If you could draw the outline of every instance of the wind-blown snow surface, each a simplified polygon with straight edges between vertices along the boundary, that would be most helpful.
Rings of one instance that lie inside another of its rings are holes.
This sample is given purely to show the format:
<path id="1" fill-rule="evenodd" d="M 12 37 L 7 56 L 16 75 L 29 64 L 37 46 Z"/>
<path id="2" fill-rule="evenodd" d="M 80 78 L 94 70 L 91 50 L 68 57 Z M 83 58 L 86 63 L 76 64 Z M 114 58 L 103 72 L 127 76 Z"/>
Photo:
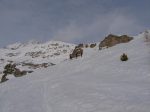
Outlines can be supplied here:
<path id="1" fill-rule="evenodd" d="M 149 66 L 150 68 L 149 55 L 150 51 L 143 38 L 135 37 L 135 39 L 128 43 L 124 44 L 120 44 L 111 48 L 98 51 L 99 50 L 86 49 L 82 58 L 71 60 L 66 61 L 46 69 L 39 70 L 30 75 L 25 76 L 20 78 L 15 78 L 11 80 L 0 85 L 0 112 L 150 112 L 150 73 Z M 129 58 L 127 62 L 120 62 L 120 56 L 123 52 L 127 53 Z"/>

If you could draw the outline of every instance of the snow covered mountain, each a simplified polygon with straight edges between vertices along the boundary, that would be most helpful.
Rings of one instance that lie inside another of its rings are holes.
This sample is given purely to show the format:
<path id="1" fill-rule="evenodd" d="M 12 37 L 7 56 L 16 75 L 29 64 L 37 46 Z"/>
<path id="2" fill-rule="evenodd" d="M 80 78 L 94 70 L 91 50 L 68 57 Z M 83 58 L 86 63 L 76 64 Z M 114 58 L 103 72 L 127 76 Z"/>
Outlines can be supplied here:
<path id="1" fill-rule="evenodd" d="M 131 42 L 117 45 L 109 48 L 101 50 L 95 49 L 85 48 L 84 51 L 83 57 L 81 58 L 71 60 L 67 60 L 54 66 L 44 69 L 39 69 L 29 75 L 24 76 L 19 78 L 15 78 L 5 83 L 0 84 L 0 112 L 149 112 L 150 108 L 150 68 L 150 53 L 149 38 L 150 40 L 149 32 L 145 32 L 133 37 L 135 38 Z M 19 61 L 24 61 L 29 60 L 30 55 L 29 51 L 32 52 L 31 46 L 39 52 L 42 48 L 38 44 L 32 45 L 34 44 L 29 45 L 15 44 L 16 45 L 9 46 L 5 49 L 1 49 L 2 58 L 7 56 L 5 55 L 9 53 L 17 54 L 16 58 L 12 56 L 13 60 L 18 61 L 20 57 L 24 56 L 27 58 Z M 48 60 L 52 62 L 51 58 L 40 58 L 44 56 L 51 55 L 54 50 L 50 52 L 42 53 L 36 60 L 43 63 L 43 60 Z M 129 60 L 125 62 L 120 61 L 120 54 L 125 53 L 129 56 Z M 66 56 L 74 45 L 68 44 L 72 47 L 64 47 L 68 50 L 66 54 L 61 55 L 61 59 L 66 59 L 65 55 Z M 45 46 L 49 46 L 49 43 L 46 43 Z M 8 54 L 7 59 L 10 59 Z M 53 58 L 60 58 L 55 56 Z M 33 58 L 31 61 L 35 60 Z"/>
<path id="2" fill-rule="evenodd" d="M 74 47 L 75 46 L 74 44 L 70 44 L 58 41 L 50 41 L 45 43 L 41 43 L 34 41 L 30 41 L 27 43 L 17 43 L 10 45 L 7 46 L 7 47 L 0 49 L 0 71 L 2 72 L 3 69 L 6 64 L 12 62 L 12 63 L 16 63 L 18 68 L 25 69 L 30 69 L 34 68 L 30 66 L 24 66 L 28 64 L 28 65 L 47 63 L 56 64 L 61 62 L 67 59 L 70 53 Z"/>
<path id="3" fill-rule="evenodd" d="M 23 61 L 36 61 L 38 63 L 39 61 L 39 63 L 49 59 L 54 63 L 56 63 L 63 60 L 58 58 L 63 58 L 67 56 L 71 51 L 75 45 L 62 42 L 56 41 L 48 41 L 50 42 L 43 43 L 33 42 L 29 42 L 24 44 L 20 43 L 18 43 L 11 45 L 7 46 L 5 49 L 0 49 L 1 51 L 1 58 L 6 58 L 7 60 L 14 61 L 18 60 Z M 56 59 L 57 57 L 57 61 Z"/>

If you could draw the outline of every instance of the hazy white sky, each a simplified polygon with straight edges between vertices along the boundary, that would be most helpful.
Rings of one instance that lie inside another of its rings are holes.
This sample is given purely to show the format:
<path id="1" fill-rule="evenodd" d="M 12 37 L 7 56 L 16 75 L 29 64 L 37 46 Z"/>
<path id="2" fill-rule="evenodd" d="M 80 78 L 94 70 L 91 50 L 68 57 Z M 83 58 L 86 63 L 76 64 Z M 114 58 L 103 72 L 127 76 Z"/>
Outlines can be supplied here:
<path id="1" fill-rule="evenodd" d="M 24 42 L 33 39 L 42 41 L 51 40 L 57 40 L 76 43 L 100 41 L 103 38 L 109 33 L 118 34 L 125 34 L 134 35 L 145 30 L 150 28 L 149 19 L 150 21 L 150 12 L 149 14 L 150 6 L 150 0 L 0 0 L 0 47 L 4 46 L 11 43 L 18 42 Z"/>

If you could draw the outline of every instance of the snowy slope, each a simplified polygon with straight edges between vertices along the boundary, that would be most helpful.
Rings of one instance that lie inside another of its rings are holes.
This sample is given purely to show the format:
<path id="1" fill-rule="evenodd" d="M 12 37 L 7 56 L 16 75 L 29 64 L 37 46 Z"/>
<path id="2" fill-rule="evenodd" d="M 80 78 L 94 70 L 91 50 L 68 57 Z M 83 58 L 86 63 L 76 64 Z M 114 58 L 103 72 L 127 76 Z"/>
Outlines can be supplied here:
<path id="1" fill-rule="evenodd" d="M 76 45 L 72 44 L 66 43 L 58 41 L 49 41 L 45 43 L 41 43 L 34 41 L 30 41 L 27 43 L 17 43 L 10 45 L 9 45 L 5 48 L 1 48 L 0 51 L 0 72 L 2 72 L 5 65 L 11 62 L 16 63 L 18 65 L 22 65 L 22 63 L 31 63 L 35 64 L 50 63 L 56 64 L 61 62 L 69 58 L 70 57 L 68 57 L 70 53 L 74 47 Z M 28 68 L 24 66 L 18 66 L 19 68 L 27 70 Z"/>
<path id="2" fill-rule="evenodd" d="M 28 60 L 29 61 L 34 61 L 32 62 L 36 61 L 38 64 L 38 62 L 42 62 L 46 60 L 51 59 L 53 62 L 53 58 L 54 59 L 54 63 L 57 63 L 57 60 L 55 60 L 56 58 L 60 59 L 58 58 L 63 58 L 67 56 L 71 51 L 74 47 L 75 45 L 62 42 L 58 41 L 48 41 L 50 42 L 43 43 L 33 42 L 29 42 L 24 44 L 18 43 L 11 45 L 8 46 L 4 49 L 0 49 L 1 53 L 1 59 L 3 59 L 13 61 L 19 60 L 24 61 Z"/>
<path id="3" fill-rule="evenodd" d="M 149 69 L 150 65 L 149 59 L 150 55 L 149 47 L 145 41 L 142 34 L 138 35 L 131 42 L 124 44 L 120 44 L 111 48 L 106 49 L 99 51 L 95 49 L 85 49 L 84 52 L 83 58 L 80 58 L 72 60 L 68 60 L 56 65 L 43 70 L 38 70 L 32 74 L 19 78 L 15 78 L 7 82 L 0 85 L 0 112 L 149 112 L 150 110 L 150 71 Z M 129 58 L 128 62 L 121 62 L 119 58 L 123 52 L 127 53 Z"/>

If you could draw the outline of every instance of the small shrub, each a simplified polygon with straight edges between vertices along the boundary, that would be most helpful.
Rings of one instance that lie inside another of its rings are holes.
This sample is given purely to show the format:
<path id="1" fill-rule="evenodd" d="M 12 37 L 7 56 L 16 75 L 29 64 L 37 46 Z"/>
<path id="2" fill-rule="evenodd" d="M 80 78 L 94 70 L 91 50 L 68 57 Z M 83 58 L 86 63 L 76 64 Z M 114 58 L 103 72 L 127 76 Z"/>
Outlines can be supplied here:
<path id="1" fill-rule="evenodd" d="M 128 60 L 128 56 L 124 53 L 120 56 L 120 60 L 123 61 L 127 61 Z"/>
<path id="2" fill-rule="evenodd" d="M 6 74 L 13 74 L 15 70 L 16 65 L 14 64 L 7 64 L 4 68 L 4 69 L 3 73 Z"/>

